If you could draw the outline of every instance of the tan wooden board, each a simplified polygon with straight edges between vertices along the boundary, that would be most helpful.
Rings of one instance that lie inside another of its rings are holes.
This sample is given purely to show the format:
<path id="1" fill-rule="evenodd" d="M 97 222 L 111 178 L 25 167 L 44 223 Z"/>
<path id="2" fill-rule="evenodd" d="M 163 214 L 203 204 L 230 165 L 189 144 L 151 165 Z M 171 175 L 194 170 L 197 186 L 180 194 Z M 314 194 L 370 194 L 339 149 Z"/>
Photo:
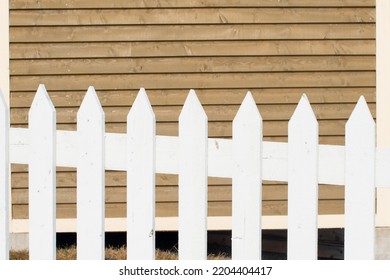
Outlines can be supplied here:
<path id="1" fill-rule="evenodd" d="M 170 89 L 184 88 L 189 89 L 220 88 L 237 88 L 249 90 L 252 88 L 288 88 L 293 87 L 297 88 L 308 87 L 370 87 L 375 86 L 375 71 L 351 71 L 349 72 L 288 72 L 266 73 L 224 73 L 212 74 L 208 73 L 182 74 L 138 74 L 116 75 L 89 75 L 45 76 L 11 76 L 10 81 L 11 87 L 11 91 L 29 91 L 36 90 L 41 83 L 45 84 L 47 90 L 86 90 L 90 85 L 94 85 L 96 90 L 117 89 L 138 89 L 142 87 L 149 89 L 161 88 Z"/>
<path id="2" fill-rule="evenodd" d="M 346 119 L 342 119 L 340 120 L 319 120 L 319 134 L 322 136 L 334 136 L 336 135 L 343 136 L 344 134 Z M 265 137 L 283 136 L 287 136 L 287 121 L 265 121 L 263 124 L 263 133 Z M 232 126 L 231 122 L 210 122 L 208 126 L 208 131 L 209 137 L 230 138 L 232 134 Z M 157 123 L 157 126 L 156 130 L 158 135 L 178 136 L 178 123 L 171 122 L 169 123 Z M 119 133 L 126 133 L 127 128 L 125 123 L 108 123 L 106 126 L 106 132 Z M 70 129 L 72 127 L 64 127 L 60 126 L 60 128 Z"/>
<path id="3" fill-rule="evenodd" d="M 117 25 L 172 24 L 219 24 L 284 23 L 328 23 L 375 22 L 375 8 L 316 8 L 202 8 L 162 9 L 158 8 L 152 9 L 108 9 L 104 10 L 100 9 L 89 10 L 83 9 L 61 10 L 19 10 L 10 12 L 10 26 L 26 26 L 30 25 L 39 26 L 61 26 L 68 25 L 72 26 L 85 25 Z"/>
<path id="4" fill-rule="evenodd" d="M 260 1 L 256 0 L 188 0 L 184 1 L 180 0 L 158 0 L 138 1 L 118 0 L 114 1 L 110 0 L 102 0 L 98 1 L 94 0 L 47 0 L 43 1 L 29 0 L 10 0 L 10 9 L 63 9 L 86 8 L 134 8 L 155 7 L 159 8 L 172 7 L 244 7 L 248 6 L 253 7 L 336 7 L 360 6 L 365 7 L 375 7 L 375 0 L 328 0 L 324 1 L 302 0 L 264 0 Z"/>
<path id="5" fill-rule="evenodd" d="M 13 165 L 12 171 L 12 184 L 13 188 L 28 188 L 28 172 L 27 166 L 23 165 Z M 75 170 L 69 170 L 67 171 L 63 170 L 56 173 L 56 184 L 58 188 L 65 187 L 75 187 L 77 182 Z M 106 171 L 105 178 L 106 186 L 111 187 L 121 187 L 126 185 L 126 172 L 118 171 Z M 156 174 L 156 185 L 161 186 L 170 186 L 178 184 L 178 175 L 162 174 Z M 222 186 L 231 184 L 231 179 L 209 177 L 208 182 L 209 185 Z M 265 184 L 276 184 L 271 182 L 265 182 Z"/>
<path id="6" fill-rule="evenodd" d="M 65 27 L 10 27 L 10 42 L 98 42 L 103 40 L 112 42 L 119 41 L 176 41 L 199 40 L 257 40 L 330 39 L 375 39 L 375 24 L 359 23 L 355 24 L 255 24 L 235 25 L 231 24 L 221 25 L 147 25 L 141 26 L 137 25 L 121 26 L 87 26 Z"/>
<path id="7" fill-rule="evenodd" d="M 251 92 L 257 104 L 297 104 L 303 93 L 306 94 L 311 104 L 320 103 L 356 103 L 361 95 L 365 96 L 367 102 L 376 102 L 375 87 L 369 87 L 367 88 L 280 88 L 251 89 Z M 247 90 L 237 89 L 199 89 L 196 93 L 202 105 L 240 105 L 247 93 Z M 188 90 L 183 89 L 181 90 L 147 90 L 147 95 L 150 101 L 153 106 L 164 105 L 183 105 L 188 94 Z M 105 106 L 126 106 L 131 107 L 139 90 L 121 90 L 115 91 L 109 90 L 107 91 L 98 91 L 97 94 L 102 105 Z M 48 91 L 49 95 L 56 108 L 67 107 L 79 107 L 85 95 L 85 91 Z M 11 108 L 29 108 L 35 95 L 35 91 L 27 92 L 11 92 Z"/>
<path id="8" fill-rule="evenodd" d="M 335 71 L 352 71 L 356 70 L 363 71 L 367 70 L 371 71 L 375 70 L 375 56 L 317 56 L 263 57 L 198 57 L 156 58 L 133 58 L 87 59 L 23 60 L 10 60 L 11 75 L 43 75 L 47 74 L 54 75 L 99 74 L 123 74 L 146 73 L 212 73 L 216 72 L 220 73 L 231 72 L 270 72 Z"/>
<path id="9" fill-rule="evenodd" d="M 318 139 L 320 144 L 329 145 L 344 145 L 345 141 L 344 133 L 343 135 L 320 135 Z M 121 133 L 126 132 L 125 125 L 115 123 L 106 125 L 106 132 Z M 279 136 L 266 135 L 263 137 L 264 141 L 282 142 L 286 143 L 288 139 L 286 135 Z M 159 129 L 159 126 L 157 124 L 157 132 L 159 135 L 174 136 L 178 136 L 177 129 L 170 129 L 165 131 L 164 129 Z M 214 133 L 210 128 L 209 131 L 209 138 L 224 138 L 231 139 L 231 133 L 222 134 L 218 136 L 219 132 Z M 58 124 L 56 129 L 63 130 L 71 130 L 76 131 L 76 124 Z M 13 125 L 13 127 L 21 127 L 25 128 L 28 126 L 25 124 L 21 125 Z"/>
<path id="10" fill-rule="evenodd" d="M 344 211 L 344 200 L 319 200 L 319 214 L 342 214 Z M 262 211 L 264 215 L 287 215 L 287 201 L 264 201 Z M 231 202 L 210 202 L 208 205 L 208 216 L 231 216 Z M 171 202 L 167 203 L 156 203 L 156 217 L 173 216 L 177 216 L 178 212 L 178 208 L 177 203 Z M 126 213 L 126 203 L 111 203 L 106 205 L 106 217 L 125 217 Z M 76 218 L 76 204 L 57 204 L 57 218 Z M 25 204 L 21 205 L 12 205 L 14 219 L 24 219 L 28 218 L 28 205 Z"/>
<path id="11" fill-rule="evenodd" d="M 340 104 L 312 104 L 312 108 L 318 120 L 319 119 L 348 119 L 356 104 Z M 264 120 L 289 120 L 296 108 L 295 104 L 265 104 L 257 106 Z M 212 122 L 219 121 L 232 121 L 239 109 L 239 105 L 205 105 L 203 107 L 208 117 L 208 120 Z M 183 106 L 156 106 L 153 108 L 157 122 L 177 122 Z M 112 123 L 115 122 L 125 122 L 130 109 L 126 107 L 104 107 L 106 122 Z M 57 123 L 75 123 L 77 115 L 78 108 L 57 108 Z M 15 108 L 11 110 L 11 122 L 15 124 L 24 124 L 28 122 L 28 108 Z M 375 104 L 370 102 L 369 107 L 375 117 Z"/>
<path id="12" fill-rule="evenodd" d="M 225 201 L 232 201 L 232 186 L 208 186 L 208 202 Z M 263 201 L 283 200 L 287 200 L 287 185 L 265 185 L 263 188 Z M 156 186 L 156 202 L 178 202 L 178 186 Z M 321 186 L 319 189 L 319 200 L 340 199 L 344 199 L 344 188 L 340 186 Z M 106 203 L 126 203 L 126 187 L 106 187 Z M 76 187 L 63 187 L 57 189 L 56 197 L 57 199 L 57 203 L 64 204 L 76 204 Z M 16 188 L 12 190 L 12 204 L 28 204 L 28 189 L 24 188 Z"/>
<path id="13" fill-rule="evenodd" d="M 343 136 L 336 136 L 332 135 L 330 136 L 319 136 L 319 144 L 330 145 L 344 145 L 345 143 L 345 137 Z M 266 141 L 281 142 L 286 143 L 288 140 L 287 136 L 266 136 L 263 138 L 265 142 Z"/>
<path id="14" fill-rule="evenodd" d="M 33 58 L 105 58 L 112 57 L 116 58 L 125 57 L 171 57 L 204 56 L 269 56 L 278 55 L 282 56 L 289 55 L 375 55 L 375 40 L 307 40 L 295 40 L 249 41 L 245 40 L 239 41 L 208 41 L 154 42 L 100 42 L 78 43 L 73 42 L 59 43 L 10 43 L 10 59 Z"/>
<path id="15" fill-rule="evenodd" d="M 27 172 L 28 172 L 28 164 L 11 164 L 11 167 L 12 173 Z M 76 170 L 76 168 L 64 167 L 58 166 L 57 165 L 56 172 L 75 172 Z"/>
<path id="16" fill-rule="evenodd" d="M 345 126 L 346 120 L 319 120 L 319 132 L 320 136 L 344 136 Z M 287 121 L 265 121 L 263 124 L 263 133 L 265 137 L 282 137 L 287 135 L 287 128 L 288 124 Z M 208 131 L 209 137 L 230 138 L 232 134 L 232 126 L 231 122 L 213 122 L 209 124 Z M 157 123 L 157 133 L 160 135 L 167 135 L 178 136 L 178 123 Z M 123 133 L 127 132 L 126 131 L 126 126 L 124 123 L 106 127 L 108 131 Z"/>

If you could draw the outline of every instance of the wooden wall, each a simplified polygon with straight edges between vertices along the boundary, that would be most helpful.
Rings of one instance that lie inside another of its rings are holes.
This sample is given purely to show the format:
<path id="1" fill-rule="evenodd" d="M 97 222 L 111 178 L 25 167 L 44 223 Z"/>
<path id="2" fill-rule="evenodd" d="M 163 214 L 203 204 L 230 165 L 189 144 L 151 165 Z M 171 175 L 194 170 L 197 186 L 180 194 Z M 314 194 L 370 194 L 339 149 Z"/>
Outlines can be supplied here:
<path id="1" fill-rule="evenodd" d="M 10 24 L 11 120 L 14 127 L 27 125 L 28 109 L 39 83 L 44 83 L 57 109 L 58 129 L 75 130 L 76 113 L 88 86 L 95 86 L 106 114 L 107 132 L 125 132 L 126 116 L 139 88 L 145 86 L 158 120 L 157 133 L 163 135 L 178 135 L 177 119 L 189 89 L 194 88 L 209 117 L 209 137 L 231 137 L 231 122 L 248 89 L 252 92 L 264 119 L 264 140 L 287 141 L 287 123 L 302 93 L 307 93 L 319 122 L 320 144 L 344 144 L 344 125 L 360 95 L 365 96 L 375 117 L 375 0 L 329 0 L 323 1 L 301 0 L 154 0 L 148 1 L 102 0 L 10 0 Z M 59 168 L 57 183 L 58 218 L 76 216 L 76 177 L 74 170 Z M 177 216 L 177 176 L 159 175 L 157 179 L 157 216 Z M 107 172 L 107 217 L 125 217 L 125 173 Z M 231 180 L 209 179 L 209 215 L 231 215 Z M 14 166 L 12 176 L 13 218 L 28 218 L 27 166 Z M 287 190 L 286 185 L 264 182 L 264 215 L 287 214 Z M 319 213 L 334 214 L 343 212 L 343 188 L 331 186 L 320 186 Z"/>

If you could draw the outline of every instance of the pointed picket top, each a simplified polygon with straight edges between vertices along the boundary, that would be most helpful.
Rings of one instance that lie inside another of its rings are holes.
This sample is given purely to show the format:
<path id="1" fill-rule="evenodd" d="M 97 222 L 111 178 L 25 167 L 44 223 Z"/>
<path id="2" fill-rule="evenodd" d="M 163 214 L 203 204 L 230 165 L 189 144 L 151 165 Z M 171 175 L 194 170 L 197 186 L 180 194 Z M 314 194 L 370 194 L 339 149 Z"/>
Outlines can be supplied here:
<path id="1" fill-rule="evenodd" d="M 104 116 L 104 112 L 102 108 L 99 100 L 95 90 L 93 86 L 90 86 L 88 89 L 86 94 L 81 104 L 78 112 L 78 117 L 80 116 L 79 115 L 83 115 L 87 118 L 92 115 L 94 119 L 98 116 Z"/>
<path id="2" fill-rule="evenodd" d="M 194 90 L 191 89 L 186 99 L 183 107 L 179 117 L 179 121 L 190 118 L 197 119 L 201 118 L 207 121 L 207 116 L 196 94 Z"/>
<path id="3" fill-rule="evenodd" d="M 361 96 L 358 101 L 346 124 L 346 129 L 352 125 L 360 126 L 360 127 L 364 124 L 371 126 L 375 126 L 375 122 L 371 114 L 370 110 L 364 97 L 365 96 Z"/>
<path id="4" fill-rule="evenodd" d="M 317 120 L 306 94 L 303 94 L 291 118 L 289 122 L 289 123 L 294 122 L 300 122 L 302 121 L 306 123 L 311 123 L 309 122 L 317 123 Z"/>
<path id="5" fill-rule="evenodd" d="M 239 121 L 247 121 L 252 120 L 258 122 L 258 121 L 262 122 L 262 118 L 261 114 L 258 109 L 255 101 L 250 91 L 248 91 L 236 115 L 233 121 L 233 123 Z"/>
<path id="6" fill-rule="evenodd" d="M 32 103 L 29 113 L 29 119 L 35 110 L 36 111 L 38 115 L 45 115 L 49 113 L 47 112 L 50 112 L 55 115 L 55 108 L 50 98 L 44 85 L 40 84 L 37 91 Z"/>
<path id="7" fill-rule="evenodd" d="M 144 88 L 141 88 L 138 93 L 136 98 L 127 116 L 127 120 L 128 122 L 133 118 L 137 117 L 141 119 L 142 118 L 146 117 L 147 118 L 151 118 L 155 119 L 155 115 L 154 113 L 151 105 L 146 92 Z"/>
<path id="8" fill-rule="evenodd" d="M 9 260 L 9 129 L 10 125 L 9 114 L 9 109 L 3 97 L 3 95 L 0 88 L 0 156 L 0 223 L 0 260 Z"/>
<path id="9" fill-rule="evenodd" d="M 345 148 L 345 254 L 344 252 L 345 259 L 359 259 L 363 260 L 375 258 L 375 197 L 376 193 L 375 182 L 375 172 L 376 134 L 375 123 L 373 119 L 364 97 L 360 98 L 346 125 Z"/>

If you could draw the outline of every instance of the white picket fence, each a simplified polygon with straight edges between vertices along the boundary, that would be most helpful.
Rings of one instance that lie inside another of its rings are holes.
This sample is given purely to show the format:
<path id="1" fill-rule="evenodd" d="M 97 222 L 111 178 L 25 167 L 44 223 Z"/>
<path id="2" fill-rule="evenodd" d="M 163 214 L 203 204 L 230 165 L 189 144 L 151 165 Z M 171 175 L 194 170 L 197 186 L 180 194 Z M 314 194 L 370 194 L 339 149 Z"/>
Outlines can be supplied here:
<path id="1" fill-rule="evenodd" d="M 288 143 L 267 142 L 262 140 L 262 119 L 251 93 L 247 94 L 233 122 L 233 139 L 221 139 L 207 138 L 208 122 L 207 117 L 194 91 L 190 91 L 179 118 L 179 137 L 165 136 L 156 136 L 155 116 L 144 89 L 140 90 L 127 118 L 127 134 L 105 133 L 105 116 L 93 87 L 89 88 L 77 116 L 77 131 L 56 131 L 56 113 L 44 86 L 40 85 L 29 113 L 29 128 L 9 128 L 9 110 L 1 97 L 0 109 L 0 259 L 7 259 L 9 254 L 8 232 L 9 210 L 9 163 L 29 164 L 29 238 L 31 259 L 55 259 L 56 199 L 56 166 L 77 167 L 77 259 L 104 259 L 105 170 L 116 170 L 127 171 L 127 259 L 155 259 L 155 173 L 179 174 L 179 259 L 207 259 L 207 176 L 233 179 L 232 213 L 232 259 L 261 259 L 262 180 L 288 181 L 288 259 L 317 259 L 318 184 L 345 185 L 345 259 L 375 259 L 375 197 L 376 187 L 390 187 L 390 150 L 376 148 L 375 137 L 375 125 L 364 98 L 360 98 L 346 126 L 346 146 L 318 145 L 318 123 L 305 94 L 301 99 L 288 125 Z"/>

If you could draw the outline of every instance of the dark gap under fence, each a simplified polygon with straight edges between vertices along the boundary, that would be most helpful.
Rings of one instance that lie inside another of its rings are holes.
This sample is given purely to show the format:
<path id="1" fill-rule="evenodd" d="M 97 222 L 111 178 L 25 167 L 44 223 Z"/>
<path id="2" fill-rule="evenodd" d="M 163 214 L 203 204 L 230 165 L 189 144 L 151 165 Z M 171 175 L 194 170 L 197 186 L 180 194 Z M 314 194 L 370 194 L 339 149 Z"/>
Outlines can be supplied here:
<path id="1" fill-rule="evenodd" d="M 318 259 L 339 260 L 344 258 L 344 229 L 318 229 Z M 287 259 L 287 230 L 263 230 L 262 237 L 262 260 L 283 260 Z M 208 242 L 207 246 L 209 255 L 223 255 L 227 258 L 231 258 L 231 231 L 208 231 Z M 178 231 L 170 231 L 168 232 L 156 232 L 156 249 L 167 251 L 174 253 L 178 252 Z M 106 248 L 119 248 L 126 246 L 126 232 L 106 232 L 105 238 Z M 65 248 L 75 246 L 77 238 L 76 233 L 57 233 L 57 248 Z"/>

